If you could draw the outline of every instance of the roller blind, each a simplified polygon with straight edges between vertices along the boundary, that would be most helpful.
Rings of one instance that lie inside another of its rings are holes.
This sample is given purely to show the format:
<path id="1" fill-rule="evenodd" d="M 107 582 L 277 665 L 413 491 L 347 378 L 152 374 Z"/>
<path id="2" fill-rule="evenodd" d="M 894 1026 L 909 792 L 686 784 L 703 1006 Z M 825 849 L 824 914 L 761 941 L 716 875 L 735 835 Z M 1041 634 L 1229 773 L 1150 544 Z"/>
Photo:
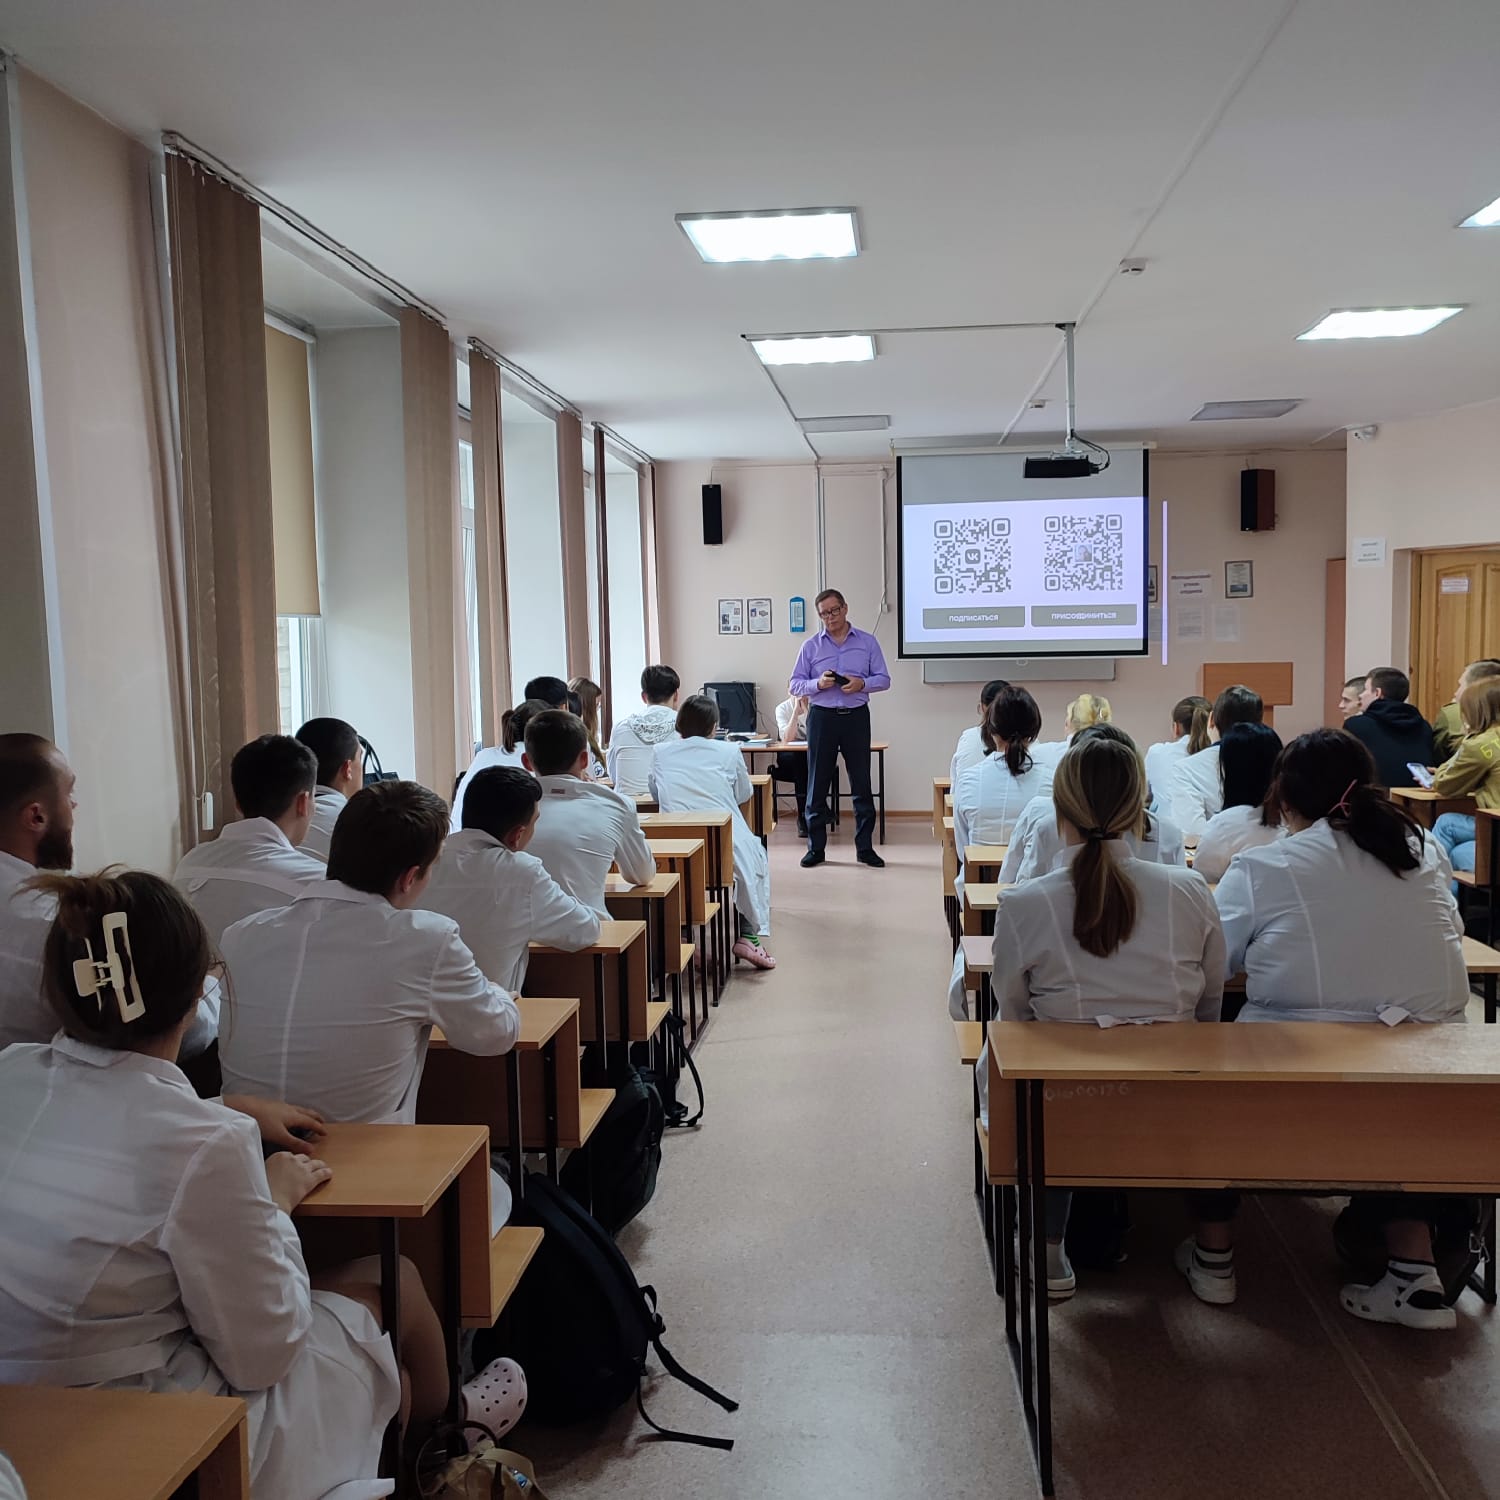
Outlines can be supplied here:
<path id="1" fill-rule="evenodd" d="M 265 332 L 275 576 L 276 608 L 277 615 L 318 615 L 320 611 L 317 558 L 312 426 L 307 346 L 301 339 L 266 325 Z"/>

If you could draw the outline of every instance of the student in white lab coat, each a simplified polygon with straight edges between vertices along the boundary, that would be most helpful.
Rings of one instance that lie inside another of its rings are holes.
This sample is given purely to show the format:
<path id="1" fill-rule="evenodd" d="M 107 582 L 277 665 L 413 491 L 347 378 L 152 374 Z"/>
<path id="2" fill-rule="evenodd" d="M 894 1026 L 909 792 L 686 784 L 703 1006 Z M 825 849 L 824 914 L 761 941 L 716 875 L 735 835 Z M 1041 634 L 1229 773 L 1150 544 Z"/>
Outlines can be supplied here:
<path id="1" fill-rule="evenodd" d="M 655 747 L 675 735 L 680 679 L 675 670 L 666 665 L 654 664 L 646 666 L 641 677 L 641 696 L 645 709 L 618 722 L 613 727 L 606 759 L 608 775 L 616 791 L 629 798 L 647 792 Z"/>
<path id="2" fill-rule="evenodd" d="M 453 799 L 450 820 L 450 833 L 456 833 L 463 828 L 462 811 L 467 791 L 475 778 L 484 770 L 501 767 L 524 769 L 524 737 L 526 726 L 535 714 L 547 711 L 552 706 L 540 699 L 528 699 L 513 708 L 505 711 L 501 720 L 501 744 L 497 747 L 481 749 L 458 784 Z"/>
<path id="3" fill-rule="evenodd" d="M 634 804 L 622 794 L 588 778 L 588 741 L 582 721 L 567 711 L 550 711 L 533 716 L 526 730 L 526 766 L 541 782 L 543 796 L 529 849 L 563 890 L 607 919 L 609 914 L 604 897 L 606 878 L 613 864 L 631 885 L 647 884 L 656 874 L 656 863 L 647 845 Z M 639 790 L 648 790 L 649 772 Z"/>
<path id="4" fill-rule="evenodd" d="M 240 1396 L 249 1408 L 249 1479 L 255 1500 L 371 1500 L 391 1493 L 391 1482 L 376 1478 L 383 1430 L 398 1409 L 420 1428 L 440 1415 L 448 1390 L 442 1330 L 412 1265 L 401 1263 L 401 1367 L 380 1324 L 379 1264 L 372 1258 L 309 1276 L 289 1213 L 332 1174 L 323 1162 L 287 1151 L 265 1158 L 254 1121 L 219 1102 L 198 1098 L 174 1061 L 214 956 L 203 925 L 179 891 L 154 875 L 128 873 L 46 878 L 58 914 L 44 953 L 44 985 L 65 1030 L 50 1044 L 21 1044 L 0 1053 L 0 1178 L 6 1185 L 0 1228 L 0 1381 Z"/>
<path id="5" fill-rule="evenodd" d="M 463 803 L 464 829 L 448 837 L 420 906 L 453 919 L 484 975 L 512 994 L 520 994 L 526 974 L 529 941 L 542 942 L 571 953 L 598 941 L 601 919 L 596 911 L 563 891 L 534 856 L 525 852 L 535 830 L 542 793 L 540 782 L 527 771 L 513 767 L 491 767 L 474 778 Z"/>
<path id="6" fill-rule="evenodd" d="M 663 812 L 730 811 L 733 818 L 734 897 L 739 921 L 739 934 L 732 951 L 759 969 L 773 969 L 777 962 L 765 949 L 761 940 L 769 934 L 771 913 L 768 852 L 745 822 L 740 806 L 754 794 L 742 754 L 736 745 L 713 738 L 719 723 L 718 706 L 705 695 L 692 695 L 681 705 L 676 720 L 678 737 L 656 746 L 649 787 Z"/>
<path id="7" fill-rule="evenodd" d="M 977 765 L 991 752 L 992 746 L 988 737 L 987 720 L 991 704 L 1010 684 L 1002 679 L 992 679 L 984 684 L 977 705 L 978 722 L 965 729 L 959 737 L 950 764 L 950 789 L 955 787 L 963 772 Z"/>
<path id="8" fill-rule="evenodd" d="M 1246 974 L 1246 1002 L 1238 1021 L 1463 1022 L 1468 995 L 1461 920 L 1448 888 L 1450 869 L 1432 836 L 1375 786 L 1375 765 L 1365 746 L 1345 732 L 1319 728 L 1290 742 L 1278 760 L 1271 793 L 1288 836 L 1236 855 L 1215 892 L 1226 936 L 1226 972 Z M 1389 1259 L 1386 1274 L 1373 1285 L 1345 1285 L 1341 1303 L 1355 1317 L 1428 1329 L 1456 1326 L 1434 1267 L 1430 1200 L 1422 1195 L 1355 1195 L 1366 1215 L 1383 1222 Z M 1232 1303 L 1236 1290 L 1232 1258 L 1233 1193 L 1193 1194 L 1198 1234 L 1179 1248 L 1178 1262 L 1197 1296 L 1209 1302 Z"/>
<path id="9" fill-rule="evenodd" d="M 1107 699 L 1099 695 L 1083 693 L 1066 705 L 1063 729 L 1064 739 L 1053 742 L 1038 742 L 1031 747 L 1034 758 L 1041 764 L 1053 766 L 1066 751 L 1079 730 L 1112 722 L 1112 709 Z"/>
<path id="10" fill-rule="evenodd" d="M 1283 836 L 1278 809 L 1265 805 L 1276 762 L 1283 745 L 1274 728 L 1263 724 L 1234 724 L 1225 731 L 1219 744 L 1219 761 L 1224 803 L 1223 809 L 1210 819 L 1199 839 L 1193 866 L 1210 884 L 1221 880 L 1233 857 L 1243 850 L 1268 844 Z"/>
<path id="11" fill-rule="evenodd" d="M 318 763 L 313 751 L 292 736 L 264 735 L 239 749 L 231 762 L 231 784 L 241 820 L 226 825 L 215 839 L 197 845 L 181 858 L 173 875 L 174 883 L 188 896 L 208 930 L 211 942 L 219 944 L 227 927 L 257 912 L 280 907 L 292 901 L 309 883 L 324 878 L 324 864 L 297 848 L 306 838 L 311 820 Z"/>
<path id="12" fill-rule="evenodd" d="M 1171 780 L 1165 795 L 1158 791 L 1157 803 L 1181 830 L 1189 844 L 1195 844 L 1212 816 L 1223 809 L 1223 795 L 1218 763 L 1219 747 L 1215 742 L 1199 752 L 1185 756 L 1171 766 Z M 1220 693 L 1213 706 L 1211 721 L 1216 741 L 1233 723 L 1262 723 L 1263 705 L 1260 696 L 1248 687 L 1234 684 Z"/>
<path id="13" fill-rule="evenodd" d="M 1035 760 L 1029 750 L 1041 728 L 1041 714 L 1032 696 L 1024 687 L 1010 686 L 1000 692 L 989 707 L 988 729 L 996 751 L 960 775 L 953 788 L 955 845 L 961 862 L 966 844 L 1007 845 L 1022 810 L 1032 798 L 1049 790 L 1054 763 Z"/>
<path id="14" fill-rule="evenodd" d="M 1148 787 L 1148 807 L 1154 810 L 1163 809 L 1177 763 L 1181 758 L 1206 749 L 1210 744 L 1211 702 L 1202 696 L 1192 695 L 1181 700 L 1174 706 L 1171 715 L 1171 735 L 1169 740 L 1152 744 L 1145 753 L 1145 764 Z"/>
<path id="15" fill-rule="evenodd" d="M 364 786 L 364 749 L 358 732 L 345 721 L 327 716 L 307 720 L 297 731 L 295 738 L 312 750 L 317 760 L 317 781 L 309 830 L 298 848 L 326 865 L 333 827 L 348 798 Z"/>
<path id="16" fill-rule="evenodd" d="M 589 776 L 594 779 L 604 779 L 607 774 L 604 750 L 599 741 L 600 704 L 602 697 L 602 690 L 599 685 L 586 677 L 576 676 L 569 680 L 570 710 L 576 712 L 584 724 L 590 749 Z"/>
<path id="17" fill-rule="evenodd" d="M 1225 941 L 1208 883 L 1187 868 L 1136 859 L 1125 838 L 1142 834 L 1145 815 L 1145 780 L 1141 759 L 1134 747 L 1097 732 L 1081 734 L 1058 765 L 1051 792 L 1065 845 L 1062 866 L 1003 894 L 996 916 L 992 984 L 999 1020 L 1111 1025 L 1127 1022 L 1218 1021 L 1224 981 Z M 1046 1230 L 1049 1297 L 1070 1297 L 1076 1281 L 1063 1244 L 1071 1193 L 1049 1192 Z M 981 1087 L 987 1090 L 988 1059 L 984 1053 L 978 1064 Z"/>

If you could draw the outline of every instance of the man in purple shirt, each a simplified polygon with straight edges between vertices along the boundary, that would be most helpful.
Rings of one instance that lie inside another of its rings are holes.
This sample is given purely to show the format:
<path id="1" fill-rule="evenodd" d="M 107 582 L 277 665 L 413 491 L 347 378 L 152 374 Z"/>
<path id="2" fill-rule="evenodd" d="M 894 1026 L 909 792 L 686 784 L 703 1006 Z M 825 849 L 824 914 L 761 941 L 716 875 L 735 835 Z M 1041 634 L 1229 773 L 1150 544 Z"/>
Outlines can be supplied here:
<path id="1" fill-rule="evenodd" d="M 790 678 L 790 694 L 811 699 L 807 718 L 808 770 L 805 810 L 808 848 L 800 863 L 807 868 L 825 862 L 827 808 L 840 753 L 847 769 L 856 821 L 855 838 L 858 861 L 882 869 L 885 861 L 873 850 L 875 812 L 870 773 L 870 694 L 890 689 L 890 678 L 877 637 L 849 625 L 845 598 L 837 589 L 824 589 L 814 601 L 823 629 L 803 644 Z"/>

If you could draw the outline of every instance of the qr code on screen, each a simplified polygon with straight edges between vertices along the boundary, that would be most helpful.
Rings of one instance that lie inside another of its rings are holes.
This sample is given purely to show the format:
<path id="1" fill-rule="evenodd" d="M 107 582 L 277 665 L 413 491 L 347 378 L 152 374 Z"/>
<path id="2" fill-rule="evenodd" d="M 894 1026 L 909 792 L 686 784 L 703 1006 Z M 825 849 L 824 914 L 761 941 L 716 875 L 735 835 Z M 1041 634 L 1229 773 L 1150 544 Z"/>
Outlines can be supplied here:
<path id="1" fill-rule="evenodd" d="M 1010 521 L 1003 518 L 986 519 L 970 518 L 961 520 L 941 520 L 934 522 L 934 594 L 1000 594 L 1009 590 L 1011 579 Z"/>
<path id="2" fill-rule="evenodd" d="M 1124 517 L 1118 513 L 1100 516 L 1049 516 L 1044 519 L 1044 590 L 1048 592 L 1082 593 L 1119 591 L 1124 585 Z"/>

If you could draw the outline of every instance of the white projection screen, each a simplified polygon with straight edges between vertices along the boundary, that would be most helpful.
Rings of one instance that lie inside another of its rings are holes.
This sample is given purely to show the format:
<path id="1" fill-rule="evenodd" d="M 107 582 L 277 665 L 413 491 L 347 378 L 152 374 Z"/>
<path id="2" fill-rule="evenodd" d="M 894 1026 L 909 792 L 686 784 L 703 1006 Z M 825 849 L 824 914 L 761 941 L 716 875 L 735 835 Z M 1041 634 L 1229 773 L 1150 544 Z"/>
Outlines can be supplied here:
<path id="1" fill-rule="evenodd" d="M 1117 448 L 1104 472 L 1074 480 L 1025 479 L 1023 452 L 929 454 L 908 453 L 898 456 L 898 653 L 901 658 L 1018 657 L 1027 658 L 1144 655 L 1148 648 L 1147 576 L 1148 548 L 1147 457 L 1142 448 Z"/>

